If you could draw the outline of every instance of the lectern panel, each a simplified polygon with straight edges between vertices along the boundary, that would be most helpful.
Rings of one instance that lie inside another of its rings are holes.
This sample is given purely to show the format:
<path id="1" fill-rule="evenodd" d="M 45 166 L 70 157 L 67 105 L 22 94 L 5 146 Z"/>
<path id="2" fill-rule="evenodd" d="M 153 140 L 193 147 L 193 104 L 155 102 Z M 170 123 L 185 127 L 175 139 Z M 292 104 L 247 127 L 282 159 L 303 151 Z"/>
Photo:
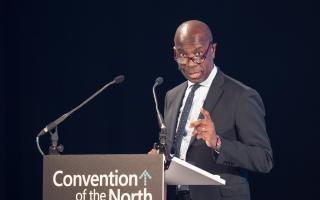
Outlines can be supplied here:
<path id="1" fill-rule="evenodd" d="M 163 172 L 163 155 L 130 155 L 65 155 L 45 156 L 43 162 L 43 199 L 46 200 L 132 200 L 163 200 L 164 177 Z"/>

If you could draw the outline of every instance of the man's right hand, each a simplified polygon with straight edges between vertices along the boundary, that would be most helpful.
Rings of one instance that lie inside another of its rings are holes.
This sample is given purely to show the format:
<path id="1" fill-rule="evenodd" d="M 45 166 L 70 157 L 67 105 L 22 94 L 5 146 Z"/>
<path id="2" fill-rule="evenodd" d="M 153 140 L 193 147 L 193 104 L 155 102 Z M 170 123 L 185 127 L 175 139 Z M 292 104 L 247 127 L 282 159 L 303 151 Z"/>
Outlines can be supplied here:
<path id="1" fill-rule="evenodd" d="M 155 149 L 151 149 L 148 153 L 148 155 L 158 155 L 159 154 L 159 150 Z"/>

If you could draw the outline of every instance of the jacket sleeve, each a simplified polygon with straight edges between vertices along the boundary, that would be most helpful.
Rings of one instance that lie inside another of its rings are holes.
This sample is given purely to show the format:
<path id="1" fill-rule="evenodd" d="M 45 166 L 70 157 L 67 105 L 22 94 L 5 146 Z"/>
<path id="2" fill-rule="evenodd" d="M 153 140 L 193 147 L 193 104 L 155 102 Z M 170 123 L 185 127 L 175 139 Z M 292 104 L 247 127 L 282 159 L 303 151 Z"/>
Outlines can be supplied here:
<path id="1" fill-rule="evenodd" d="M 236 141 L 221 137 L 222 144 L 216 159 L 216 163 L 234 167 L 238 167 L 247 169 L 253 171 L 265 173 L 269 172 L 273 166 L 272 150 L 268 136 L 266 131 L 264 106 L 261 98 L 255 90 L 251 89 L 243 91 L 238 100 L 235 113 L 235 129 L 238 137 Z"/>

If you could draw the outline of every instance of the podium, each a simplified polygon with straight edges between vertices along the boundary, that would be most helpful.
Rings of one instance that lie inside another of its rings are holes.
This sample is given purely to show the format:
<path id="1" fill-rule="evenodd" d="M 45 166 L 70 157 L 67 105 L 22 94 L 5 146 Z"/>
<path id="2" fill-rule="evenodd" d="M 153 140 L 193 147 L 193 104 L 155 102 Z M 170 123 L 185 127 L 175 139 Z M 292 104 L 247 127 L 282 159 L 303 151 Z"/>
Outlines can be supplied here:
<path id="1" fill-rule="evenodd" d="M 164 155 L 131 154 L 117 155 L 52 155 L 44 156 L 43 161 L 43 200 L 54 200 L 58 199 L 65 200 L 161 200 L 165 199 L 165 185 L 177 185 L 181 184 L 188 185 L 224 185 L 226 182 L 217 175 L 213 175 L 203 170 L 177 158 L 172 159 L 169 169 L 164 172 Z"/>

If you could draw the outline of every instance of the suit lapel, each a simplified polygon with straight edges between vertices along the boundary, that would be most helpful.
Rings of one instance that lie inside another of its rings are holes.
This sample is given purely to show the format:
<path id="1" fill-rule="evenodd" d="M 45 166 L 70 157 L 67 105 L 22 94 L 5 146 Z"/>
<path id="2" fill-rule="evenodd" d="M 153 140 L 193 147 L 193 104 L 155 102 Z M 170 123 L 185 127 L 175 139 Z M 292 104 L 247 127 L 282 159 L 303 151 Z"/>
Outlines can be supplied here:
<path id="1" fill-rule="evenodd" d="M 172 130 L 172 134 L 173 133 L 171 137 L 171 141 L 174 142 L 174 137 L 176 133 L 177 122 L 178 120 L 179 112 L 182 102 L 185 92 L 187 88 L 187 82 L 184 82 L 186 83 L 182 84 L 172 96 L 175 98 L 173 99 L 171 99 L 173 104 L 172 107 L 172 113 L 170 113 L 170 120 L 167 121 L 171 124 L 170 125 L 169 130 Z"/>
<path id="2" fill-rule="evenodd" d="M 206 98 L 204 103 L 203 108 L 206 110 L 210 113 L 212 113 L 215 107 L 223 94 L 223 87 L 222 87 L 224 83 L 224 76 L 223 72 L 219 70 L 219 67 L 216 76 L 213 81 L 210 87 Z M 190 145 L 195 141 L 195 137 L 193 136 L 190 141 L 188 149 L 189 149 Z M 200 119 L 202 115 L 200 113 L 199 117 Z"/>
<path id="3" fill-rule="evenodd" d="M 223 93 L 223 89 L 224 77 L 223 73 L 219 70 L 218 70 L 217 74 L 212 83 L 210 87 L 205 101 L 203 107 L 205 109 L 210 113 L 213 111 L 216 105 L 219 101 L 221 96 Z"/>

